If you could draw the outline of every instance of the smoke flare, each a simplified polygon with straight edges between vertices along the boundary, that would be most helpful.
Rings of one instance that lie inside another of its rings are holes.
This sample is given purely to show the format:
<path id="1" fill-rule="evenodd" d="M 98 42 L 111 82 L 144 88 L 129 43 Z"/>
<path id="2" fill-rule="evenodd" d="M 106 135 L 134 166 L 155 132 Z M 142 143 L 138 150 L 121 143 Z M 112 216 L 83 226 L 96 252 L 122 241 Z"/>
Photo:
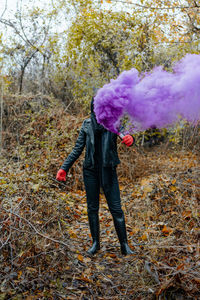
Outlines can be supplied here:
<path id="1" fill-rule="evenodd" d="M 138 71 L 134 68 L 128 71 L 123 72 L 114 80 L 113 78 L 109 83 L 104 85 L 97 93 L 94 99 L 94 110 L 96 115 L 97 121 L 110 131 L 117 133 L 120 125 L 120 121 L 124 116 L 128 116 L 132 128 L 134 132 L 141 131 L 154 127 L 160 128 L 167 127 L 178 121 L 181 117 L 192 123 L 197 122 L 200 118 L 200 55 L 194 54 L 187 54 L 184 58 L 174 65 L 173 72 L 166 72 L 161 66 L 154 68 L 151 72 L 139 75 Z"/>

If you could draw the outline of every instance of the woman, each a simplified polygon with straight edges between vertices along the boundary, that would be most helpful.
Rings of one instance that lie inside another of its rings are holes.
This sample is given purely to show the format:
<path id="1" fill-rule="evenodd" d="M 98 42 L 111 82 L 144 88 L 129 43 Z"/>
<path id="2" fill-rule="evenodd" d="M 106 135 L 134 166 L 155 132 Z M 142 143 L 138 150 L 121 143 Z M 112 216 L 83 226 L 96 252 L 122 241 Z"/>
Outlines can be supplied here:
<path id="1" fill-rule="evenodd" d="M 116 170 L 117 165 L 120 163 L 117 151 L 117 135 L 107 130 L 101 125 L 97 123 L 94 111 L 94 99 L 92 99 L 91 106 L 91 117 L 83 122 L 77 141 L 72 151 L 66 159 L 57 174 L 56 179 L 60 181 L 66 181 L 66 175 L 69 169 L 82 153 L 84 147 L 86 147 L 85 158 L 83 166 L 83 174 L 87 200 L 87 206 L 89 225 L 93 242 L 92 247 L 87 252 L 93 255 L 100 249 L 99 226 L 99 203 L 100 187 L 102 187 L 108 204 L 108 206 L 113 218 L 114 224 L 119 240 L 121 247 L 121 252 L 123 255 L 132 254 L 132 250 L 128 247 L 124 214 L 122 210 L 118 180 Z M 130 147 L 133 143 L 133 137 L 130 135 L 125 135 L 121 141 Z"/>

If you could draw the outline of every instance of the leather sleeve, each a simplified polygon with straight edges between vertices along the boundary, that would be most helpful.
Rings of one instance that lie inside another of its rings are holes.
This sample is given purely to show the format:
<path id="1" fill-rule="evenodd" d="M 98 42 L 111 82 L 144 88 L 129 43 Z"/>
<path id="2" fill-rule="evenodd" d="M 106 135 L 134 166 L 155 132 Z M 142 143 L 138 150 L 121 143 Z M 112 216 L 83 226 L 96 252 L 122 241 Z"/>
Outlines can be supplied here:
<path id="1" fill-rule="evenodd" d="M 78 159 L 82 152 L 86 144 L 86 134 L 84 130 L 84 126 L 83 124 L 80 131 L 75 145 L 68 157 L 65 160 L 62 166 L 61 165 L 61 169 L 65 170 L 67 172 L 77 159 Z"/>

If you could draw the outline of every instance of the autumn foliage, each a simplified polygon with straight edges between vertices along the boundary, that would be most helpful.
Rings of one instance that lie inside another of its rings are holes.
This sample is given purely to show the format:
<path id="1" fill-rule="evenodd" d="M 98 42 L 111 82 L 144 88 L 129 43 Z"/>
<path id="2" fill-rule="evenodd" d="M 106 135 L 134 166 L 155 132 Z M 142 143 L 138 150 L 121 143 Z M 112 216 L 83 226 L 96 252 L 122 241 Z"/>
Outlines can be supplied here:
<path id="1" fill-rule="evenodd" d="M 200 224 L 199 220 L 200 194 L 200 163 L 199 159 L 200 141 L 199 123 L 195 127 L 184 123 L 161 132 L 158 139 L 146 132 L 135 135 L 136 144 L 128 150 L 119 140 L 118 146 L 121 163 L 118 169 L 122 205 L 125 212 L 129 243 L 135 255 L 122 257 L 110 213 L 103 194 L 101 196 L 100 216 L 101 238 L 101 251 L 93 257 L 86 256 L 86 250 L 90 247 L 91 241 L 88 226 L 86 200 L 82 175 L 82 155 L 67 175 L 67 184 L 56 182 L 56 173 L 74 145 L 82 122 L 88 115 L 88 104 L 96 90 L 124 71 L 134 67 L 140 72 L 146 72 L 158 65 L 169 71 L 173 63 L 179 60 L 187 53 L 199 53 L 200 19 L 200 1 L 154 0 L 93 0 L 56 0 L 52 1 L 39 1 L 39 6 L 32 4 L 38 1 L 18 1 L 17 10 L 12 16 L 6 13 L 15 7 L 9 7 L 6 0 L 1 12 L 0 57 L 1 72 L 0 91 L 0 138 L 1 144 L 0 171 L 0 299 L 65 299 L 74 300 L 156 299 L 160 300 L 181 299 L 187 300 L 200 299 Z"/>
<path id="2" fill-rule="evenodd" d="M 100 218 L 101 234 L 101 251 L 93 257 L 87 257 L 86 252 L 91 242 L 88 228 L 86 202 L 82 176 L 82 155 L 68 173 L 67 183 L 58 183 L 55 179 L 56 172 L 73 146 L 83 119 L 87 117 L 86 112 L 82 114 L 69 113 L 60 103 L 47 96 L 35 95 L 37 96 L 10 96 L 5 99 L 3 147 L 0 163 L 0 224 L 1 228 L 0 239 L 0 299 L 175 299 L 200 299 L 200 229 L 199 216 L 200 192 L 199 131 L 195 129 L 195 144 L 188 143 L 194 136 L 189 136 L 186 144 L 170 142 L 167 137 L 161 144 L 148 148 L 139 144 L 127 150 L 119 141 L 119 152 L 121 163 L 118 169 L 122 203 L 125 213 L 130 247 L 135 251 L 134 255 L 125 257 L 120 254 L 120 250 L 112 219 L 103 194 L 101 196 Z"/>

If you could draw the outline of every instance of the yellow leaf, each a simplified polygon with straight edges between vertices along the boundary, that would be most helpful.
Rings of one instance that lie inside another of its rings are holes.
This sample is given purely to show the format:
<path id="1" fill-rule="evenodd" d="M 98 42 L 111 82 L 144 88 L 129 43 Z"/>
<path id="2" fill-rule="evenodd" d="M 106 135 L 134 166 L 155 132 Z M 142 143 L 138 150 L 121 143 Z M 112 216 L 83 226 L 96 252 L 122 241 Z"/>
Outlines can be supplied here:
<path id="1" fill-rule="evenodd" d="M 141 181 L 141 185 L 144 186 L 149 184 L 149 180 L 147 179 L 142 179 Z"/>
<path id="2" fill-rule="evenodd" d="M 176 179 L 173 179 L 171 183 L 174 184 L 176 183 Z"/>
<path id="3" fill-rule="evenodd" d="M 129 234 L 132 235 L 137 234 L 138 233 L 140 229 L 136 227 L 135 226 Z"/>
<path id="4" fill-rule="evenodd" d="M 91 283 L 93 281 L 86 276 L 84 275 L 86 274 L 82 274 L 81 277 L 76 278 L 82 281 Z"/>
<path id="5" fill-rule="evenodd" d="M 79 261 L 83 262 L 83 257 L 80 253 L 77 258 L 78 258 Z"/>
<path id="6" fill-rule="evenodd" d="M 84 257 L 84 263 L 88 263 L 91 262 L 91 258 L 87 257 Z"/>
<path id="7" fill-rule="evenodd" d="M 77 236 L 76 231 L 75 233 L 72 229 L 70 230 L 69 231 L 70 237 L 73 238 L 77 238 Z"/>
<path id="8" fill-rule="evenodd" d="M 171 191 L 175 192 L 176 191 L 176 187 L 175 186 L 171 186 L 170 189 Z"/>
<path id="9" fill-rule="evenodd" d="M 112 253 L 108 253 L 108 256 L 112 258 L 116 258 L 116 254 Z M 108 277 L 113 275 L 107 275 Z"/>
<path id="10" fill-rule="evenodd" d="M 152 192 L 153 188 L 151 185 L 147 185 L 145 186 L 144 186 L 143 190 L 145 193 L 149 193 Z"/>
<path id="11" fill-rule="evenodd" d="M 184 270 L 184 268 L 185 264 L 183 263 L 181 264 L 178 266 L 177 265 L 177 270 Z"/>
<path id="12" fill-rule="evenodd" d="M 36 272 L 37 270 L 34 268 L 30 267 L 26 267 L 26 270 L 28 270 L 32 272 Z"/>
<path id="13" fill-rule="evenodd" d="M 184 211 L 182 214 L 182 215 L 184 219 L 191 218 L 191 211 Z"/>
<path id="14" fill-rule="evenodd" d="M 191 253 L 194 251 L 192 246 L 188 245 L 187 248 L 187 250 Z"/>
<path id="15" fill-rule="evenodd" d="M 18 280 L 19 280 L 22 274 L 22 271 L 19 271 L 18 274 Z"/>
<path id="16" fill-rule="evenodd" d="M 145 241 L 148 240 L 148 237 L 146 233 L 144 233 L 141 238 L 141 239 Z"/>
<path id="17" fill-rule="evenodd" d="M 100 271 L 104 271 L 105 270 L 105 266 L 101 265 L 98 265 L 97 263 L 96 268 Z"/>
<path id="18" fill-rule="evenodd" d="M 142 179 L 141 182 L 141 189 L 145 192 L 143 193 L 147 193 L 152 192 L 153 188 L 153 186 L 151 184 L 150 180 L 145 178 L 146 179 Z"/>
<path id="19" fill-rule="evenodd" d="M 33 183 L 32 188 L 36 193 L 39 189 L 40 185 L 38 184 L 34 184 Z"/>
<path id="20" fill-rule="evenodd" d="M 172 228 L 168 227 L 165 225 L 164 226 L 162 230 L 162 232 L 166 235 L 168 235 L 172 233 L 173 232 Z"/>

